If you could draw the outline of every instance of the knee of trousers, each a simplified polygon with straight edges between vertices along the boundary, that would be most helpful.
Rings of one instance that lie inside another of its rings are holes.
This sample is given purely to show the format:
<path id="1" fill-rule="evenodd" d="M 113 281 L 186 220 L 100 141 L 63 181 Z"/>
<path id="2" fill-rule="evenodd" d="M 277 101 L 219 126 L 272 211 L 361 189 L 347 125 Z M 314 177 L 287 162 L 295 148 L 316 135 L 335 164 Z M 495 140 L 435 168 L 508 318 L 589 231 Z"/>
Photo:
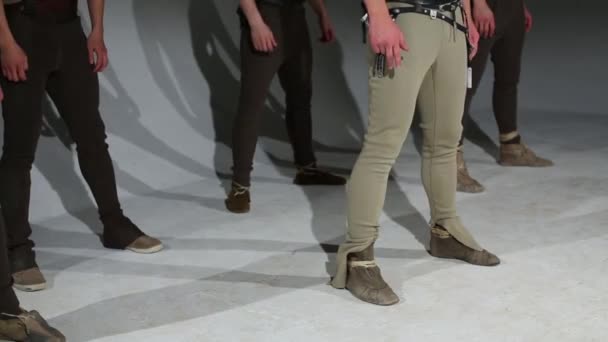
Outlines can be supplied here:
<path id="1" fill-rule="evenodd" d="M 74 139 L 76 146 L 77 152 L 80 154 L 89 154 L 103 152 L 107 151 L 109 147 L 106 141 L 106 136 L 105 132 L 96 134 L 75 136 Z"/>
<path id="2" fill-rule="evenodd" d="M 34 154 L 28 154 L 16 153 L 9 151 L 5 150 L 0 161 L 0 173 L 4 174 L 17 171 L 18 172 L 29 172 L 31 169 L 35 158 Z"/>
<path id="3" fill-rule="evenodd" d="M 361 154 L 362 157 L 368 160 L 372 160 L 379 163 L 387 163 L 392 166 L 399 155 L 407 135 L 407 130 L 401 130 L 397 128 L 392 129 L 387 129 L 380 133 L 376 133 L 368 132 L 365 137 L 364 145 Z"/>

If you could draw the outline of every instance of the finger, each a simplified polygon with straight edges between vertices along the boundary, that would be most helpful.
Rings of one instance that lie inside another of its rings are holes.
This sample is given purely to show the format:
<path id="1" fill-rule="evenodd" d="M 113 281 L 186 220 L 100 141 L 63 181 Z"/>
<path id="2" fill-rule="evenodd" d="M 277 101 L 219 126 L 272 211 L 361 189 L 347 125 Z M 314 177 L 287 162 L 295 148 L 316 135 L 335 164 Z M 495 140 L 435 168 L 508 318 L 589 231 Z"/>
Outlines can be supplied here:
<path id="1" fill-rule="evenodd" d="M 274 44 L 270 38 L 266 38 L 265 43 L 266 52 L 271 52 L 273 49 Z"/>
<path id="2" fill-rule="evenodd" d="M 104 64 L 102 70 L 102 71 L 106 69 L 108 67 L 109 63 L 109 57 L 107 51 L 104 55 Z"/>
<path id="3" fill-rule="evenodd" d="M 496 27 L 495 19 L 493 18 L 490 22 L 490 37 L 494 36 Z"/>
<path id="4" fill-rule="evenodd" d="M 102 72 L 104 70 L 106 63 L 106 56 L 103 52 L 99 54 L 98 68 L 98 72 Z"/>
<path id="5" fill-rule="evenodd" d="M 23 65 L 17 67 L 17 76 L 19 81 L 25 81 L 27 79 L 25 70 L 24 69 Z"/>
<path id="6" fill-rule="evenodd" d="M 264 47 L 263 45 L 263 41 L 259 40 L 255 39 L 257 40 L 254 40 L 254 47 L 256 51 L 263 51 Z"/>
<path id="7" fill-rule="evenodd" d="M 274 48 L 275 46 L 275 49 L 278 45 L 274 36 L 275 35 L 271 33 L 271 41 Z"/>
<path id="8" fill-rule="evenodd" d="M 29 58 L 26 56 L 25 55 L 24 66 L 25 71 L 28 71 L 29 69 Z"/>
<path id="9" fill-rule="evenodd" d="M 7 68 L 3 66 L 2 69 L 2 73 L 5 78 L 9 79 L 9 75 L 8 70 Z"/>
<path id="10" fill-rule="evenodd" d="M 386 59 L 389 69 L 393 69 L 395 67 L 394 60 L 394 55 L 393 48 L 389 46 L 388 46 L 386 47 L 385 48 L 385 53 Z"/>
<path id="11" fill-rule="evenodd" d="M 483 29 L 484 33 L 483 34 L 484 38 L 488 38 L 489 36 L 490 28 L 490 24 L 489 20 L 485 20 L 483 24 Z"/>
<path id="12" fill-rule="evenodd" d="M 9 79 L 13 82 L 18 82 L 18 79 L 16 67 L 15 68 L 14 66 L 9 69 Z"/>
<path id="13" fill-rule="evenodd" d="M 88 48 L 89 62 L 90 65 L 94 65 L 95 64 L 94 49 L 90 48 Z"/>
<path id="14" fill-rule="evenodd" d="M 401 55 L 401 51 L 400 46 L 396 45 L 393 48 L 394 60 L 394 64 L 396 67 L 400 67 L 402 62 Z"/>
<path id="15" fill-rule="evenodd" d="M 381 52 L 381 46 L 377 43 L 372 43 L 371 45 L 372 51 L 376 54 L 380 54 Z M 371 40 L 371 37 L 370 38 Z"/>

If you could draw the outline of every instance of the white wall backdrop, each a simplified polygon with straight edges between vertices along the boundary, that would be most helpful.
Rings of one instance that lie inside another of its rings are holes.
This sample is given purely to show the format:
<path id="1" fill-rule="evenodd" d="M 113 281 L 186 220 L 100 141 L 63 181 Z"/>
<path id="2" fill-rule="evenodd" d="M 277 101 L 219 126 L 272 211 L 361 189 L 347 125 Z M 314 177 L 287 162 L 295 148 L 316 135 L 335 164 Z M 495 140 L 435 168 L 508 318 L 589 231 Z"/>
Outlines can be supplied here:
<path id="1" fill-rule="evenodd" d="M 235 12 L 237 0 L 109 0 L 107 4 L 106 41 L 110 52 L 111 66 L 101 77 L 102 111 L 107 127 L 111 152 L 115 162 L 121 194 L 125 197 L 188 184 L 206 178 L 220 181 L 216 173 L 229 173 L 231 152 L 227 145 L 239 87 L 238 24 Z M 550 2 L 530 1 L 529 6 L 536 15 L 535 29 L 528 39 L 521 91 L 522 112 L 533 112 L 535 118 L 557 122 L 567 116 L 607 114 L 604 103 L 608 73 L 603 63 L 608 55 L 605 40 L 608 31 L 601 16 L 602 11 L 569 10 L 559 5 L 569 3 L 563 0 Z M 321 153 L 344 149 L 358 150 L 365 123 L 367 96 L 365 54 L 358 22 L 360 7 L 350 1 L 327 0 L 336 25 L 339 42 L 328 46 L 315 42 L 315 86 L 314 100 L 315 136 Z M 65 127 L 47 104 L 45 111 L 47 127 L 39 145 L 33 176 L 32 220 L 70 213 L 77 215 L 83 209 L 92 207 L 93 203 L 81 178 Z M 264 121 L 262 148 L 276 149 L 281 159 L 291 160 L 281 119 L 283 104 L 281 89 L 274 83 Z M 489 81 L 485 81 L 474 109 L 475 117 L 489 117 L 490 100 Z M 255 163 L 266 164 L 273 163 L 265 153 L 258 153 Z M 315 18 L 309 18 L 316 36 Z M 493 128 L 485 132 L 491 137 L 496 136 Z M 589 6 L 600 5 L 599 1 L 587 1 Z M 82 0 L 81 7 L 84 15 L 86 3 Z"/>

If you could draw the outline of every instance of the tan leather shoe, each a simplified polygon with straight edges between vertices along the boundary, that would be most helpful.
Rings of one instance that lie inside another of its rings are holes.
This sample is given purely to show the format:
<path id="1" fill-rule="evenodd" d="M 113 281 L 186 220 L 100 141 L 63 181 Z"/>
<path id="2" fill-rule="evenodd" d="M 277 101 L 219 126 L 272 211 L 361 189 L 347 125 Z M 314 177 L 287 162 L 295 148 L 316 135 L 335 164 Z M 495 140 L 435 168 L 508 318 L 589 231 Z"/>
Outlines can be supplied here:
<path id="1" fill-rule="evenodd" d="M 346 287 L 355 297 L 361 300 L 372 304 L 386 306 L 393 305 L 399 302 L 399 298 L 385 281 L 382 277 L 380 269 L 376 264 L 374 260 L 373 249 L 373 244 L 362 252 L 349 254 L 347 282 Z"/>
<path id="2" fill-rule="evenodd" d="M 144 254 L 151 254 L 156 253 L 160 251 L 164 248 L 162 242 L 155 238 L 145 235 L 138 238 L 125 248 L 135 253 Z"/>
<path id="3" fill-rule="evenodd" d="M 495 266 L 500 264 L 500 259 L 493 254 L 485 250 L 481 251 L 478 251 L 464 245 L 454 238 L 451 234 L 441 227 L 436 226 L 431 229 L 431 236 L 430 249 L 429 253 L 434 257 L 461 260 L 474 265 L 485 266 Z"/>
<path id="4" fill-rule="evenodd" d="M 528 147 L 524 144 L 501 144 L 500 151 L 499 164 L 503 166 L 539 167 L 549 167 L 555 164 L 550 160 L 539 157 Z"/>
<path id="5" fill-rule="evenodd" d="M 34 311 L 24 312 L 20 315 L 16 316 L 4 314 L 0 314 L 0 340 L 42 342 L 63 342 L 67 340 L 64 335 L 56 329 L 50 326 L 38 312 Z"/>
<path id="6" fill-rule="evenodd" d="M 12 274 L 13 282 L 13 287 L 21 291 L 28 292 L 33 292 L 40 291 L 46 289 L 47 284 L 45 279 L 43 275 L 38 267 L 35 267 L 21 271 Z"/>
<path id="7" fill-rule="evenodd" d="M 241 185 L 233 181 L 231 190 L 225 202 L 226 207 L 230 212 L 239 214 L 246 213 L 250 212 L 250 206 L 251 198 L 249 188 Z"/>
<path id="8" fill-rule="evenodd" d="M 479 182 L 470 176 L 466 163 L 464 159 L 463 151 L 460 148 L 457 153 L 457 191 L 461 192 L 470 193 L 482 193 L 485 189 Z"/>

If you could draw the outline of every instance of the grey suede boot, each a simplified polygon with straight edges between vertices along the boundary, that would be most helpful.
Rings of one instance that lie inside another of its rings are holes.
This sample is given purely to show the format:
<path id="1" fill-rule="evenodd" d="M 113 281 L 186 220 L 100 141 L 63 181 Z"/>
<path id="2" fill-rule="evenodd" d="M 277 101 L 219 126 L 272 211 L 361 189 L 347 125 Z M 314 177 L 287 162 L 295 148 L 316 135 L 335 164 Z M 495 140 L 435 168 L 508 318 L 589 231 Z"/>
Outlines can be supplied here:
<path id="1" fill-rule="evenodd" d="M 448 232 L 443 228 L 439 226 L 435 226 L 431 230 L 430 254 L 435 257 L 461 260 L 474 265 L 485 266 L 495 266 L 501 263 L 499 258 L 486 250 L 478 251 L 464 245 L 457 240 Z"/>
<path id="2" fill-rule="evenodd" d="M 390 287 L 383 279 L 379 268 L 374 261 L 373 244 L 361 252 L 353 253 L 348 256 L 348 271 L 346 287 L 355 297 L 363 301 L 373 304 L 387 306 L 395 304 L 399 302 L 399 298 Z"/>

